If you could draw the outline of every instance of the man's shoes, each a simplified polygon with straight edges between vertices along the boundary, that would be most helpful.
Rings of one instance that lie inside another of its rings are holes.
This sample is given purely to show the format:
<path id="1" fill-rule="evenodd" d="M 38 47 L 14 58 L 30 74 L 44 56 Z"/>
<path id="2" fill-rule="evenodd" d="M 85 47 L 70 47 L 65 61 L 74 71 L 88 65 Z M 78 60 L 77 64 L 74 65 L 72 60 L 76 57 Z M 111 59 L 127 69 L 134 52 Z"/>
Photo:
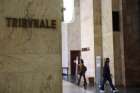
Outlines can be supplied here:
<path id="1" fill-rule="evenodd" d="M 119 91 L 116 87 L 114 91 L 113 89 L 113 93 L 115 93 Z"/>
<path id="2" fill-rule="evenodd" d="M 87 86 L 87 83 L 84 83 L 83 86 Z"/>
<path id="3" fill-rule="evenodd" d="M 77 83 L 78 86 L 81 86 L 79 85 L 81 84 Z"/>
<path id="4" fill-rule="evenodd" d="M 104 93 L 104 90 L 100 89 L 100 93 Z"/>
<path id="5" fill-rule="evenodd" d="M 77 85 L 80 86 L 80 82 L 78 82 Z"/>

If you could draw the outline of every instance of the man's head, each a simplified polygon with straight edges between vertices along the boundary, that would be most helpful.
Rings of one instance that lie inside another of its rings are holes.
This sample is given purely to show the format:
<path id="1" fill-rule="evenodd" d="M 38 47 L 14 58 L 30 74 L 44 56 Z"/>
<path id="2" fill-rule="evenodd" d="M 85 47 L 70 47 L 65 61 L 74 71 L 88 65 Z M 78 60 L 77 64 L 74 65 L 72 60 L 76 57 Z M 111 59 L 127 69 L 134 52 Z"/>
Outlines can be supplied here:
<path id="1" fill-rule="evenodd" d="M 107 58 L 105 60 L 105 64 L 109 64 L 110 60 L 111 59 Z"/>
<path id="2" fill-rule="evenodd" d="M 107 59 L 105 60 L 109 62 L 111 60 L 109 58 L 105 58 Z"/>

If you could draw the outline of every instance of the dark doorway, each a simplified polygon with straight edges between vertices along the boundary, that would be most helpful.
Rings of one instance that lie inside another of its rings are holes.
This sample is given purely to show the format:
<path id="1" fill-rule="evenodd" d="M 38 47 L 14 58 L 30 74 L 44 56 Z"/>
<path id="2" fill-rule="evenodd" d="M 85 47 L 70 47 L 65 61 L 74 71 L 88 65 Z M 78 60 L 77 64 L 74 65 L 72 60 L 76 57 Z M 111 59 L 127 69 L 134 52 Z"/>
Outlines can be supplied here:
<path id="1" fill-rule="evenodd" d="M 81 51 L 79 50 L 72 50 L 70 51 L 70 55 L 71 67 L 71 75 L 74 76 L 75 76 L 76 72 L 76 65 L 75 61 L 78 56 L 79 59 L 81 55 Z"/>

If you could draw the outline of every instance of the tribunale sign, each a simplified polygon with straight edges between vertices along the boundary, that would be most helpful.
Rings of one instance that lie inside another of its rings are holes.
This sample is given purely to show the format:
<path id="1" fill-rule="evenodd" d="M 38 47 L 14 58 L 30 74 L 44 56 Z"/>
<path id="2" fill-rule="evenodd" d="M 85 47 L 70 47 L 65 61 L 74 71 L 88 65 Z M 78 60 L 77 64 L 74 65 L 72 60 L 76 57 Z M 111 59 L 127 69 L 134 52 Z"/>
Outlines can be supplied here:
<path id="1" fill-rule="evenodd" d="M 7 27 L 11 27 L 16 28 L 18 27 L 23 28 L 43 28 L 52 29 L 56 29 L 57 25 L 56 20 L 54 19 L 48 20 L 50 19 L 40 19 L 26 18 L 16 18 L 6 17 L 5 20 L 6 18 L 6 23 Z"/>

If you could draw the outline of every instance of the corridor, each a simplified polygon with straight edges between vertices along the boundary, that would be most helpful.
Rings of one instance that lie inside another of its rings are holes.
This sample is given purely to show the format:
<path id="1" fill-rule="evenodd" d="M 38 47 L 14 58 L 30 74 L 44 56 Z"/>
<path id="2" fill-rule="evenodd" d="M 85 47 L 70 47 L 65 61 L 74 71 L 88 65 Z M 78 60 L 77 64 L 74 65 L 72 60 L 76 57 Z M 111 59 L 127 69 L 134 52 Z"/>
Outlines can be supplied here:
<path id="1" fill-rule="evenodd" d="M 79 87 L 76 85 L 68 81 L 64 80 L 63 81 L 63 93 L 100 93 L 98 88 L 90 87 L 88 85 L 87 89 L 85 89 L 81 86 Z M 125 89 L 123 88 L 119 88 L 118 87 L 119 91 L 118 93 L 140 93 L 140 88 L 135 88 L 137 87 L 133 88 L 135 87 L 131 88 L 133 87 Z M 104 93 L 112 93 L 109 88 L 110 87 L 106 88 L 106 92 Z"/>

